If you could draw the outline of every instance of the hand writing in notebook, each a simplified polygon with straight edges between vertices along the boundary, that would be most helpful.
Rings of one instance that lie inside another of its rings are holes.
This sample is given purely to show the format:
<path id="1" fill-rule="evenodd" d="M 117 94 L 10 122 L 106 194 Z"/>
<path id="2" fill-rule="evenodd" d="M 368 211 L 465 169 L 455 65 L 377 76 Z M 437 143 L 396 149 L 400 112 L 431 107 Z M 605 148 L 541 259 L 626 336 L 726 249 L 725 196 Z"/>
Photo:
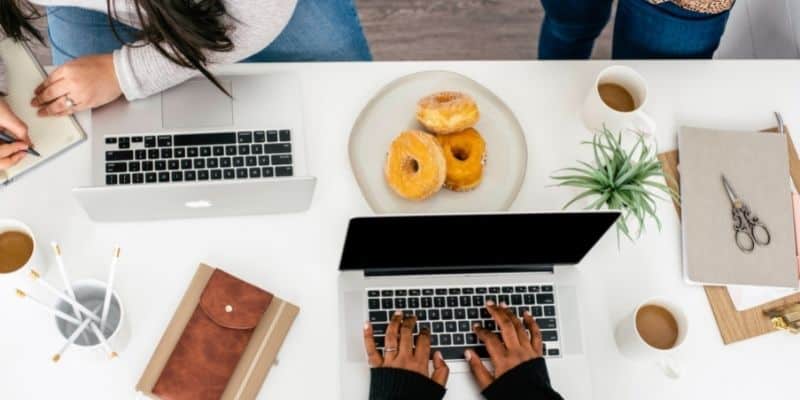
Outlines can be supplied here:
<path id="1" fill-rule="evenodd" d="M 7 169 L 21 161 L 26 155 L 25 151 L 30 147 L 30 140 L 27 133 L 27 125 L 17 117 L 10 108 L 8 104 L 0 97 L 0 130 L 5 130 L 21 141 L 10 144 L 4 144 L 0 143 L 0 171 Z"/>

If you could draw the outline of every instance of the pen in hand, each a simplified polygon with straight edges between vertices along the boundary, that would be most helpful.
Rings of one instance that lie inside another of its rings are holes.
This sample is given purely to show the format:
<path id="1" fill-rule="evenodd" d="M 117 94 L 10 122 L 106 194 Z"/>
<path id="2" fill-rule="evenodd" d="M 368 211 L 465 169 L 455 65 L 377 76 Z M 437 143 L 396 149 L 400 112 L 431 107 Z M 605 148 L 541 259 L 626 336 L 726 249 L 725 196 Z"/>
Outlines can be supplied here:
<path id="1" fill-rule="evenodd" d="M 4 131 L 0 130 L 0 142 L 7 144 L 11 144 L 19 141 Z M 26 153 L 33 155 L 37 157 L 41 157 L 40 153 L 39 153 L 35 150 L 33 148 L 29 147 L 26 151 Z"/>

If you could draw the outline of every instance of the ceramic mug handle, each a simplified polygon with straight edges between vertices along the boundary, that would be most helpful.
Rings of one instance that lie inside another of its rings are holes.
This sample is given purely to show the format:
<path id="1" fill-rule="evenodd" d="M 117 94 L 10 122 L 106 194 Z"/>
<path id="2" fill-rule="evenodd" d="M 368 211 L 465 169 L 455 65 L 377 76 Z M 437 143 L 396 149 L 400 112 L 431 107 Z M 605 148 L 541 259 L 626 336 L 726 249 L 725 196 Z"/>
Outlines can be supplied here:
<path id="1" fill-rule="evenodd" d="M 671 358 L 666 358 L 656 363 L 661 369 L 664 374 L 668 377 L 672 379 L 679 379 L 681 376 L 681 369 L 677 363 Z"/>
<path id="2" fill-rule="evenodd" d="M 636 129 L 640 130 L 647 136 L 654 136 L 656 132 L 656 124 L 654 120 L 642 110 L 635 111 L 635 120 Z"/>

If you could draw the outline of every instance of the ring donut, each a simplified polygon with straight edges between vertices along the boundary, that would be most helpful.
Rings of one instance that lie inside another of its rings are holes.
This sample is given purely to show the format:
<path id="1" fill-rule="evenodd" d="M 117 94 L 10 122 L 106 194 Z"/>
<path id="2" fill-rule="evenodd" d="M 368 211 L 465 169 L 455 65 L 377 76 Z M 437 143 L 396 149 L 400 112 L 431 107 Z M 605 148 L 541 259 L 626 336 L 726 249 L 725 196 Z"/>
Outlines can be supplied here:
<path id="1" fill-rule="evenodd" d="M 470 128 L 462 132 L 437 136 L 438 141 L 442 147 L 447 167 L 445 187 L 451 190 L 461 192 L 473 190 L 481 184 L 486 157 L 486 145 L 484 140 L 475 129 Z"/>
<path id="2" fill-rule="evenodd" d="M 468 95 L 458 92 L 445 91 L 430 95 L 421 99 L 418 103 L 416 116 L 418 121 L 428 130 L 434 133 L 442 135 L 459 132 L 472 127 L 478 122 L 480 115 L 477 105 L 473 99 Z"/>
<path id="3" fill-rule="evenodd" d="M 391 145 L 387 156 L 385 168 L 385 179 L 394 192 L 405 199 L 416 201 L 423 200 L 431 196 L 440 190 L 445 182 L 446 174 L 446 163 L 444 154 L 440 145 L 432 135 L 419 131 L 405 131 L 395 138 Z"/>

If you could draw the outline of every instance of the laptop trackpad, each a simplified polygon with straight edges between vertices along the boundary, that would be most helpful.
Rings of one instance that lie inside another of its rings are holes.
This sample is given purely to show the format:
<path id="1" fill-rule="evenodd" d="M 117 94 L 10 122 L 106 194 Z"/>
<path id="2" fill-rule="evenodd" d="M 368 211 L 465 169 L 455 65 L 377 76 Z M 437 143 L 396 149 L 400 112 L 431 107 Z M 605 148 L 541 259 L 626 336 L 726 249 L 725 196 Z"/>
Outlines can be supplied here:
<path id="1" fill-rule="evenodd" d="M 163 127 L 168 129 L 224 127 L 233 125 L 233 112 L 232 100 L 206 79 L 195 79 L 162 93 L 162 109 Z M 219 80 L 223 87 L 233 96 L 231 81 Z"/>

